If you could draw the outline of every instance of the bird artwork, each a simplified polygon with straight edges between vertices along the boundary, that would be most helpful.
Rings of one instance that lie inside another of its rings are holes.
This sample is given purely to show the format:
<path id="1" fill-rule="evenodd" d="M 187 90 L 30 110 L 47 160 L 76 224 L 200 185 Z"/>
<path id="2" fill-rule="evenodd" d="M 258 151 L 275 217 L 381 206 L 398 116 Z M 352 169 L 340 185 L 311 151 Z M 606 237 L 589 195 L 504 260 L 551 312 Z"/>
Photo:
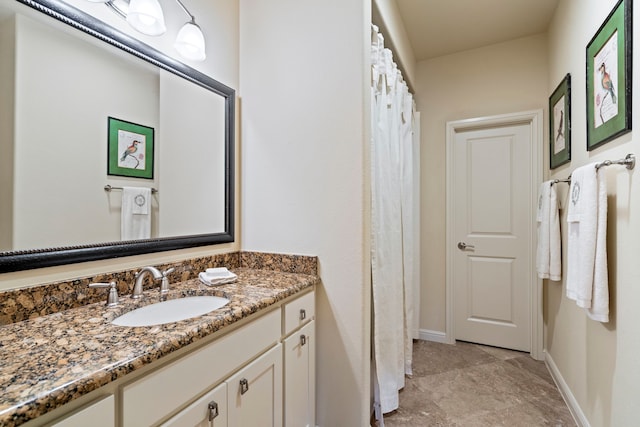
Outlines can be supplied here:
<path id="1" fill-rule="evenodd" d="M 608 72 L 607 74 L 605 63 L 602 63 L 600 67 L 599 66 L 599 70 L 601 77 L 601 84 L 604 90 L 608 92 L 611 97 L 612 103 L 617 103 L 617 99 L 614 91 L 614 87 L 613 82 Z"/>
<path id="2" fill-rule="evenodd" d="M 560 111 L 560 116 L 558 121 L 558 125 L 557 132 L 555 140 L 558 141 L 561 137 L 564 138 L 564 121 L 563 119 L 564 111 Z"/>
<path id="3" fill-rule="evenodd" d="M 128 156 L 132 156 L 137 150 L 137 146 L 138 146 L 140 142 L 136 140 L 134 140 L 131 145 L 128 146 L 123 153 L 121 157 L 120 161 L 124 161 L 127 157 Z"/>

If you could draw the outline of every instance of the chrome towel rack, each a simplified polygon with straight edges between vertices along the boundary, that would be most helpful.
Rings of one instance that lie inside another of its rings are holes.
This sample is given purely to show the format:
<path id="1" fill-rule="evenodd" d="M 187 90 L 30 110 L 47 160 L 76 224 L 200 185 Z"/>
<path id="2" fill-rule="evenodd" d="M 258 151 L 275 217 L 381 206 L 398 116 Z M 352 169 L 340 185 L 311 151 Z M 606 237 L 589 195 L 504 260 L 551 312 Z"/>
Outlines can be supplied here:
<path id="1" fill-rule="evenodd" d="M 553 185 L 559 183 L 570 183 L 571 181 L 571 175 L 570 175 L 565 179 L 560 180 L 558 179 L 554 179 L 551 184 Z"/>
<path id="2" fill-rule="evenodd" d="M 123 187 L 119 187 L 113 186 L 107 184 L 107 185 L 104 186 L 104 190 L 107 192 L 111 192 L 113 190 L 123 190 Z M 151 191 L 153 194 L 158 193 L 158 190 L 154 188 L 151 188 Z"/>

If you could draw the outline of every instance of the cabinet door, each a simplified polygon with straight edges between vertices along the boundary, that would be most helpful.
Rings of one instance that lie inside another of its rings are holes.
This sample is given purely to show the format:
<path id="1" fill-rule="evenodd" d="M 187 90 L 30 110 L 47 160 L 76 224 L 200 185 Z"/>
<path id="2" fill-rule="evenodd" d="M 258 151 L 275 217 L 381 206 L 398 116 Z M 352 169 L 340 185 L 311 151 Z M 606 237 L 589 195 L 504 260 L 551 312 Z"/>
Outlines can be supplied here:
<path id="1" fill-rule="evenodd" d="M 315 425 L 315 323 L 313 320 L 284 341 L 284 403 L 285 427 L 298 427 L 305 426 L 310 427 Z"/>
<path id="2" fill-rule="evenodd" d="M 228 393 L 229 426 L 236 427 L 282 427 L 282 346 L 279 344 L 242 369 L 226 381 Z"/>
<path id="3" fill-rule="evenodd" d="M 228 413 L 227 406 L 227 384 L 223 383 L 209 392 L 165 423 L 161 424 L 161 427 L 228 427 L 227 417 Z"/>
<path id="4" fill-rule="evenodd" d="M 88 426 L 97 427 L 115 427 L 115 419 L 114 396 L 111 395 L 97 402 L 85 407 L 72 415 L 52 424 L 52 427 L 84 427 Z"/>

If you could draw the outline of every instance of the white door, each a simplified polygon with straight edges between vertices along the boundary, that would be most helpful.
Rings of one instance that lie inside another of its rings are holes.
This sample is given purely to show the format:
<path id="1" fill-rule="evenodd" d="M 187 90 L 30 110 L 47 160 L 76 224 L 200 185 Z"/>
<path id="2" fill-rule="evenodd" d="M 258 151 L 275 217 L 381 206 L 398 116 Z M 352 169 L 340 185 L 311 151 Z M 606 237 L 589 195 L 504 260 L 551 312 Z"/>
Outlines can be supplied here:
<path id="1" fill-rule="evenodd" d="M 452 138 L 451 159 L 454 169 L 449 188 L 451 201 L 448 221 L 452 221 L 451 245 L 456 245 L 449 253 L 452 258 L 452 286 L 455 339 L 525 351 L 531 351 L 531 315 L 532 261 L 533 244 L 531 226 L 533 220 L 531 150 L 532 139 L 531 122 L 457 130 Z"/>

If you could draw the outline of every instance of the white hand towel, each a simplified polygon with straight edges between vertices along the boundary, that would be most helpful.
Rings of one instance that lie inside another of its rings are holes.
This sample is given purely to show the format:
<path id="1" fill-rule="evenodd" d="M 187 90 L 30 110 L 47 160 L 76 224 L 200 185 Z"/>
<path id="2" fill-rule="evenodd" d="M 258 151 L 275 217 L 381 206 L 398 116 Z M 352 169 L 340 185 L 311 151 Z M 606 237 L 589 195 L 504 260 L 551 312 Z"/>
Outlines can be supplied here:
<path id="1" fill-rule="evenodd" d="M 600 169 L 597 174 L 598 196 L 598 211 L 595 259 L 593 289 L 591 307 L 587 310 L 587 314 L 591 319 L 605 323 L 609 321 L 609 301 L 608 278 L 607 253 L 606 243 L 607 233 L 607 187 L 606 172 Z"/>
<path id="2" fill-rule="evenodd" d="M 151 199 L 151 188 L 129 187 L 123 187 L 122 196 L 121 225 L 121 240 L 130 240 L 147 239 L 151 237 L 151 210 L 149 207 Z"/>
<path id="3" fill-rule="evenodd" d="M 591 307 L 593 285 L 596 244 L 597 218 L 597 183 L 595 162 L 578 168 L 572 173 L 569 197 L 569 205 L 567 209 L 568 235 L 568 254 L 566 292 L 568 298 L 576 301 L 577 305 L 584 308 Z"/>
<path id="4" fill-rule="evenodd" d="M 537 214 L 537 224 L 538 236 L 537 245 L 536 268 L 539 278 L 544 279 L 549 278 L 550 272 L 550 243 L 549 239 L 550 235 L 549 230 L 550 193 L 551 181 L 545 181 L 540 186 L 538 195 Z"/>
<path id="5" fill-rule="evenodd" d="M 229 271 L 225 276 L 219 275 L 213 275 L 206 272 L 199 272 L 199 280 L 204 284 L 208 286 L 215 286 L 219 285 L 232 283 L 237 280 L 237 275 Z"/>
<path id="6" fill-rule="evenodd" d="M 557 281 L 561 280 L 561 241 L 558 208 L 558 204 L 557 193 L 552 181 L 546 181 L 541 184 L 539 192 L 537 216 L 538 226 L 538 239 L 536 268 L 538 273 L 539 278 Z"/>

